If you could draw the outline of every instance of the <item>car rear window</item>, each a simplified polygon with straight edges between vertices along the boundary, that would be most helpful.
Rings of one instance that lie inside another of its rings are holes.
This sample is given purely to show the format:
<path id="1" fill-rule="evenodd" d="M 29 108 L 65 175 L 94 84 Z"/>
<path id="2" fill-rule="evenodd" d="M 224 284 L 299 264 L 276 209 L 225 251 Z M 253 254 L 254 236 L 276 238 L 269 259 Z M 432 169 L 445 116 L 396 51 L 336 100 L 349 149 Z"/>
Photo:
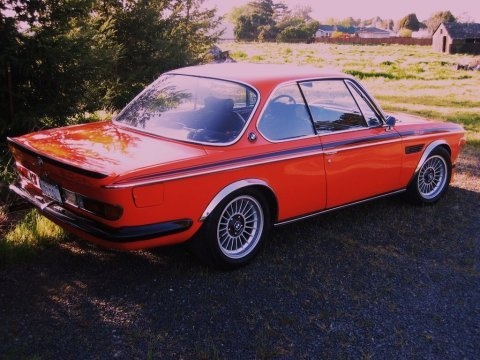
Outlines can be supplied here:
<path id="1" fill-rule="evenodd" d="M 245 85 L 229 81 L 184 75 L 169 74 L 162 76 L 140 93 L 116 118 L 116 122 L 157 135 L 177 140 L 222 145 L 234 142 L 242 132 L 257 102 L 258 96 L 255 90 Z"/>

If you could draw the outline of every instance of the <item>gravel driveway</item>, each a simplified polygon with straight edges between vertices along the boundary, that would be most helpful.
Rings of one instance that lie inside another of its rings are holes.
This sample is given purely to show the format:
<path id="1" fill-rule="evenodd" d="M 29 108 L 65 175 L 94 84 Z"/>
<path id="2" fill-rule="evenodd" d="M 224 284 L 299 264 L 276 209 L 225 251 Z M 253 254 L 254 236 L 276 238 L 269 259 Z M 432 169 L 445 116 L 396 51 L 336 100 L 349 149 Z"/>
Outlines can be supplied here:
<path id="1" fill-rule="evenodd" d="M 73 239 L 48 249 L 30 263 L 12 266 L 0 272 L 0 359 L 63 359 L 226 359 L 371 358 L 474 359 L 480 355 L 480 193 L 453 187 L 444 200 L 435 206 L 414 207 L 397 198 L 378 201 L 276 229 L 261 255 L 245 268 L 231 272 L 219 272 L 200 265 L 185 246 L 130 253 L 103 250 Z"/>

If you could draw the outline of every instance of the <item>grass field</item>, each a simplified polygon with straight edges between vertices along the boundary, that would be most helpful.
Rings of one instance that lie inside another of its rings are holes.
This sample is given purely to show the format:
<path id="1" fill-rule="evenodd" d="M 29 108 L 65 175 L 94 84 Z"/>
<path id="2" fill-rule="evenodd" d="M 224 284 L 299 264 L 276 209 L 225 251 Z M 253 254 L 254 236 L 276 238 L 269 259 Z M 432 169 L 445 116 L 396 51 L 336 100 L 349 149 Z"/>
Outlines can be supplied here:
<path id="1" fill-rule="evenodd" d="M 478 194 L 480 190 L 480 100 L 478 94 L 480 82 L 480 72 L 456 70 L 456 63 L 466 64 L 475 60 L 474 56 L 458 55 L 446 55 L 433 52 L 430 47 L 393 45 L 383 46 L 340 45 L 328 44 L 281 44 L 221 43 L 222 50 L 229 50 L 232 57 L 238 61 L 270 63 L 289 63 L 330 68 L 349 73 L 359 78 L 387 112 L 406 112 L 441 120 L 453 121 L 463 124 L 468 132 L 468 144 L 460 159 L 456 177 L 451 186 Z M 45 219 L 29 211 L 20 221 L 12 223 L 10 215 L 0 208 L 0 230 L 4 241 L 0 241 L 0 265 L 17 261 L 36 253 L 40 249 L 65 238 L 65 234 Z"/>
<path id="2" fill-rule="evenodd" d="M 272 63 L 286 63 L 317 66 L 344 72 L 357 76 L 378 101 L 386 112 L 406 112 L 435 119 L 452 121 L 463 124 L 468 131 L 469 144 L 480 148 L 480 99 L 478 94 L 480 86 L 480 72 L 456 70 L 456 64 L 468 64 L 476 60 L 475 56 L 463 55 L 447 55 L 434 52 L 427 46 L 408 46 L 396 45 L 374 46 L 323 44 L 267 44 L 235 43 L 222 43 L 222 50 L 229 50 L 232 57 L 237 61 Z"/>

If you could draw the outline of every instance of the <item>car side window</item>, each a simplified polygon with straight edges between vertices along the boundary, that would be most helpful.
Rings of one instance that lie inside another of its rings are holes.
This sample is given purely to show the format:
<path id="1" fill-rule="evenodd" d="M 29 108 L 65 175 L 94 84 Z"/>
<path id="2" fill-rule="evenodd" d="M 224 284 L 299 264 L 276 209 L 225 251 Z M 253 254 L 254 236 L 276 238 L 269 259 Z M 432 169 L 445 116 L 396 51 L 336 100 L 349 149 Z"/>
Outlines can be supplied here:
<path id="1" fill-rule="evenodd" d="M 314 128 L 300 90 L 297 84 L 290 84 L 275 90 L 266 106 L 258 124 L 258 128 L 262 135 L 268 139 L 276 141 L 297 138 L 316 134 Z"/>
<path id="2" fill-rule="evenodd" d="M 363 115 L 368 125 L 369 126 L 373 127 L 382 125 L 382 121 L 380 119 L 379 115 L 374 111 L 369 103 L 369 100 L 365 96 L 361 89 L 360 89 L 355 85 L 348 81 L 346 83 L 351 92 Z"/>
<path id="3" fill-rule="evenodd" d="M 343 80 L 323 80 L 303 82 L 300 85 L 303 92 L 314 121 L 317 132 L 321 133 L 354 129 L 359 128 L 366 128 L 367 124 L 354 98 Z"/>

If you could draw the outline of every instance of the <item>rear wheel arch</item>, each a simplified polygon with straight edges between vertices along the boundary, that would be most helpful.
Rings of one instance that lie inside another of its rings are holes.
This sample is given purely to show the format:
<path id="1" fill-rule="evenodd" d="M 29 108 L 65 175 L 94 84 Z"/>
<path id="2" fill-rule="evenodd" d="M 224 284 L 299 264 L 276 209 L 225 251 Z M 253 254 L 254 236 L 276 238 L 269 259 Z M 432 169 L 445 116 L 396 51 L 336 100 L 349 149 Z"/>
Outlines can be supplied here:
<path id="1" fill-rule="evenodd" d="M 200 218 L 200 222 L 204 222 L 221 202 L 232 194 L 238 191 L 253 188 L 260 192 L 265 198 L 269 207 L 273 222 L 276 222 L 278 215 L 278 202 L 273 190 L 265 181 L 258 179 L 243 179 L 228 185 L 218 192 L 206 207 Z"/>
<path id="2" fill-rule="evenodd" d="M 210 203 L 201 218 L 202 226 L 192 239 L 190 243 L 193 251 L 202 261 L 217 268 L 232 269 L 245 265 L 256 255 L 263 246 L 277 217 L 276 210 L 276 199 L 272 190 L 262 180 L 251 179 L 238 181 L 227 186 L 218 193 Z"/>

